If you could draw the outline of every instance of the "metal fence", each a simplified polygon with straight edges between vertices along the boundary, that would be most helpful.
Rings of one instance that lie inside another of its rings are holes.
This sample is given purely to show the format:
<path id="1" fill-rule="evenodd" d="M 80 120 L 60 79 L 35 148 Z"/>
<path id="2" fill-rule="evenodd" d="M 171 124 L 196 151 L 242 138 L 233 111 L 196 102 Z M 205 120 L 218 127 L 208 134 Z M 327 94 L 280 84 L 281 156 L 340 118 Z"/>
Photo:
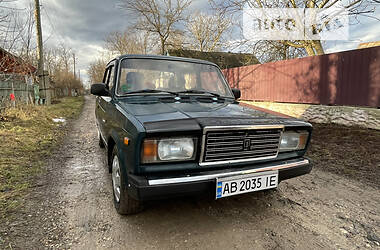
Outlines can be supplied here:
<path id="1" fill-rule="evenodd" d="M 223 70 L 224 73 L 231 86 L 240 88 L 242 92 L 242 99 L 246 100 L 318 104 L 380 107 L 380 46 L 378 47 L 368 48 L 310 57 L 273 62 L 264 64 L 245 66 Z"/>

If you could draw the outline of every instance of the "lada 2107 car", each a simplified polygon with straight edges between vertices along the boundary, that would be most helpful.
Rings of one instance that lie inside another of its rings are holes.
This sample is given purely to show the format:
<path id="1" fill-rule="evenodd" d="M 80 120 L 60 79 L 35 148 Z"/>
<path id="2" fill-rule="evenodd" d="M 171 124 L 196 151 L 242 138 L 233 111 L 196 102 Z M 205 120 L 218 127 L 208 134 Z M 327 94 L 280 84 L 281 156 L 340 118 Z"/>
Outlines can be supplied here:
<path id="1" fill-rule="evenodd" d="M 180 196 L 197 195 L 210 195 L 217 199 L 238 194 L 274 188 L 283 180 L 309 173 L 311 169 L 310 160 L 304 157 L 311 136 L 312 128 L 311 124 L 297 119 L 238 102 L 240 90 L 230 88 L 217 65 L 210 62 L 193 59 L 164 56 L 132 55 L 123 55 L 112 60 L 107 65 L 102 83 L 91 85 L 91 93 L 97 96 L 95 113 L 100 145 L 106 148 L 107 163 L 112 176 L 114 203 L 119 214 L 129 214 L 139 212 L 144 201 Z"/>

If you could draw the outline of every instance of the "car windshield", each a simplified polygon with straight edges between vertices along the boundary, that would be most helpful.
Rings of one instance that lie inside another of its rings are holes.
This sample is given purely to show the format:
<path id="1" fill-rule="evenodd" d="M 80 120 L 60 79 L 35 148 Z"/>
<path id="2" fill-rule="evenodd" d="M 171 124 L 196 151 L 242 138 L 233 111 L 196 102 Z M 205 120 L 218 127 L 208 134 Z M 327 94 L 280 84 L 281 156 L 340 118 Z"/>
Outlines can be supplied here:
<path id="1" fill-rule="evenodd" d="M 234 98 L 228 86 L 225 82 L 219 69 L 213 65 L 180 61 L 156 59 L 125 59 L 121 61 L 119 80 L 116 92 L 119 95 L 124 95 L 140 93 L 149 94 L 165 93 L 195 94 L 205 94 L 210 93 L 216 96 L 220 96 Z"/>

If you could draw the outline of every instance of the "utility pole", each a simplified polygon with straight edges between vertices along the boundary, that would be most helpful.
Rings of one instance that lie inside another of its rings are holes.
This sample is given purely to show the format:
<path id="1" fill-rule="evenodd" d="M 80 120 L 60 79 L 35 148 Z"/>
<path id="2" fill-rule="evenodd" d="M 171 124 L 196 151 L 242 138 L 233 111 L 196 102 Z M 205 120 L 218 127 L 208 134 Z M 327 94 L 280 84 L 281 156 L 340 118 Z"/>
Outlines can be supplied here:
<path id="1" fill-rule="evenodd" d="M 73 53 L 73 66 L 74 68 L 73 69 L 74 79 L 76 79 L 76 62 L 75 53 Z"/>
<path id="2" fill-rule="evenodd" d="M 39 82 L 40 86 L 44 89 L 45 97 L 45 103 L 48 105 L 52 104 L 51 103 L 51 99 L 49 85 L 50 85 L 48 79 L 46 82 L 45 79 L 43 51 L 42 31 L 41 24 L 40 9 L 40 5 L 39 0 L 35 0 L 35 18 L 36 22 L 37 38 L 38 59 L 38 72 Z"/>

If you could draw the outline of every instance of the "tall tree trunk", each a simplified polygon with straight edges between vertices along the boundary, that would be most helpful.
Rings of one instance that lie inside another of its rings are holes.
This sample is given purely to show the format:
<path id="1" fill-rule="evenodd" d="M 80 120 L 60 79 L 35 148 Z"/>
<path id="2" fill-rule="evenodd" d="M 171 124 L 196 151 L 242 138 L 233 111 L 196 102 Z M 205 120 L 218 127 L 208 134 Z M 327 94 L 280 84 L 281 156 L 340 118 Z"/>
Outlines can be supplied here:
<path id="1" fill-rule="evenodd" d="M 160 42 L 161 40 L 161 55 L 165 55 L 165 41 L 161 36 Z"/>
<path id="2" fill-rule="evenodd" d="M 305 48 L 306 51 L 309 56 L 314 56 L 315 54 L 315 52 L 312 45 L 310 44 L 306 44 L 304 48 Z"/>
<path id="3" fill-rule="evenodd" d="M 322 48 L 321 42 L 320 40 L 316 40 L 314 41 L 313 42 L 313 46 L 317 55 L 321 55 L 325 54 L 324 51 L 323 46 Z"/>

